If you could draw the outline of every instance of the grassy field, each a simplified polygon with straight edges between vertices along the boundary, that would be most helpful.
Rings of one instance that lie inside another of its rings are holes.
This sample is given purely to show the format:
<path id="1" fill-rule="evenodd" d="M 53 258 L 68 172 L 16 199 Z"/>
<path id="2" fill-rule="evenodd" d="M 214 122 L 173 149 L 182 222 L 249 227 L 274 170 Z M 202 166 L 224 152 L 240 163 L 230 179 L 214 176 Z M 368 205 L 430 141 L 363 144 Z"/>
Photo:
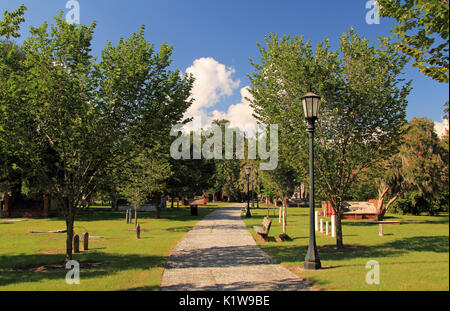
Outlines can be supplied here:
<path id="1" fill-rule="evenodd" d="M 161 213 L 161 219 L 154 219 L 154 213 L 139 213 L 139 222 L 143 230 L 140 241 L 136 237 L 133 225 L 126 224 L 124 212 L 113 212 L 108 209 L 93 209 L 81 212 L 78 216 L 75 225 L 75 232 L 81 236 L 87 230 L 91 236 L 88 251 L 74 254 L 74 260 L 80 261 L 80 285 L 67 285 L 65 281 L 67 271 L 64 266 L 64 259 L 66 234 L 53 234 L 47 233 L 33 234 L 28 231 L 40 230 L 40 231 L 65 229 L 65 222 L 61 219 L 32 219 L 22 222 L 10 222 L 0 219 L 0 290 L 43 290 L 47 291 L 64 290 L 159 290 L 161 279 L 165 264 L 171 251 L 182 237 L 200 220 L 213 209 L 207 208 L 199 208 L 199 217 L 191 217 L 188 208 L 170 209 Z M 80 239 L 80 250 L 82 244 Z"/>
<path id="2" fill-rule="evenodd" d="M 449 214 L 438 216 L 419 216 L 387 215 L 387 220 L 400 220 L 402 225 L 384 225 L 384 237 L 379 236 L 378 225 L 366 224 L 367 220 L 343 220 L 343 237 L 346 250 L 342 251 L 335 251 L 335 238 L 321 233 L 316 234 L 320 257 L 322 264 L 325 268 L 319 271 L 303 271 L 299 268 L 303 265 L 309 240 L 309 208 L 289 208 L 287 233 L 294 240 L 287 242 L 279 242 L 275 238 L 283 232 L 278 220 L 278 212 L 274 209 L 269 210 L 270 216 L 273 220 L 269 241 L 265 242 L 253 232 L 252 226 L 261 224 L 263 218 L 268 212 L 266 208 L 252 210 L 252 218 L 244 220 L 261 248 L 277 261 L 298 275 L 304 277 L 319 290 L 340 290 L 371 291 L 375 290 L 400 291 L 418 291 L 449 290 Z M 365 264 L 370 260 L 375 260 L 379 263 L 380 271 L 380 285 L 369 285 L 365 282 L 368 271 Z"/>

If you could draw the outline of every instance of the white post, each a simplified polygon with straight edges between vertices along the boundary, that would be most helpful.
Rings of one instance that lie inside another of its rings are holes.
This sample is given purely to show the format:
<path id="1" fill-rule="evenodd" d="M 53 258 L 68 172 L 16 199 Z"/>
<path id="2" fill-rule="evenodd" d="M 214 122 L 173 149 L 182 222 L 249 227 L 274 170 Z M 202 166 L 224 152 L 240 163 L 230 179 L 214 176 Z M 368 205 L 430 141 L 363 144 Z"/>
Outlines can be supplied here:
<path id="1" fill-rule="evenodd" d="M 326 221 L 326 234 L 328 237 L 329 233 L 329 221 Z"/>
<path id="2" fill-rule="evenodd" d="M 320 219 L 320 232 L 323 233 L 323 219 Z"/>
<path id="3" fill-rule="evenodd" d="M 335 219 L 335 215 L 332 215 L 331 219 L 331 223 L 332 237 L 335 237 L 336 235 Z"/>
<path id="4" fill-rule="evenodd" d="M 317 232 L 319 229 L 319 222 L 318 211 L 315 211 L 315 231 Z"/>

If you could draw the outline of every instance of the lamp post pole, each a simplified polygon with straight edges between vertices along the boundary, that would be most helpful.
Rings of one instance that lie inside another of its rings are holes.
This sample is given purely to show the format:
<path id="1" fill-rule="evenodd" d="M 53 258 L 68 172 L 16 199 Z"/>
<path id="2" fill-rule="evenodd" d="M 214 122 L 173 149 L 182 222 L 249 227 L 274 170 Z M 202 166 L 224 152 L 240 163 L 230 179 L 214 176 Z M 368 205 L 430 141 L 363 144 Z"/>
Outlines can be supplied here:
<path id="1" fill-rule="evenodd" d="M 245 172 L 247 177 L 247 205 L 246 218 L 250 218 L 251 217 L 250 206 L 250 185 L 249 180 L 251 171 L 251 167 L 250 166 L 246 166 L 245 168 Z"/>
<path id="2" fill-rule="evenodd" d="M 309 199 L 310 213 L 310 234 L 309 245 L 307 253 L 305 259 L 304 270 L 315 270 L 321 268 L 321 264 L 317 249 L 316 241 L 314 223 L 315 225 L 314 190 L 314 148 L 313 144 L 314 136 L 315 125 L 314 124 L 315 120 L 311 118 L 308 122 L 309 146 L 309 163 L 310 185 L 310 195 Z"/>
<path id="3" fill-rule="evenodd" d="M 309 199 L 310 215 L 310 230 L 308 251 L 307 252 L 303 269 L 306 270 L 316 270 L 321 268 L 321 264 L 316 243 L 315 228 L 315 218 L 314 183 L 314 141 L 315 121 L 317 120 L 320 103 L 320 97 L 310 92 L 302 98 L 304 107 L 306 120 L 308 125 L 307 130 L 309 138 L 309 164 L 310 186 L 310 195 Z"/>

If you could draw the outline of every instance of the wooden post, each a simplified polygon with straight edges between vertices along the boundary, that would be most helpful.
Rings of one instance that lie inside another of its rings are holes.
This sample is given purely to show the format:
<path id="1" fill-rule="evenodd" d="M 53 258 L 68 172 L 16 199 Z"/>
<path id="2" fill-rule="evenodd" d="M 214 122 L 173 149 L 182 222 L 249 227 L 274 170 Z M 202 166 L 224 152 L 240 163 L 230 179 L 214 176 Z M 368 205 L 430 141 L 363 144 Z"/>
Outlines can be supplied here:
<path id="1" fill-rule="evenodd" d="M 321 217 L 320 222 L 320 232 L 323 233 L 323 220 Z"/>
<path id="2" fill-rule="evenodd" d="M 326 234 L 328 237 L 329 233 L 329 221 L 326 221 Z"/>
<path id="3" fill-rule="evenodd" d="M 383 231 L 383 224 L 380 223 L 379 226 L 379 236 L 384 236 Z"/>
<path id="4" fill-rule="evenodd" d="M 136 228 L 136 233 L 137 239 L 140 239 L 140 225 L 138 224 Z"/>
<path id="5" fill-rule="evenodd" d="M 315 211 L 315 231 L 317 232 L 319 229 L 319 222 L 318 211 Z"/>
<path id="6" fill-rule="evenodd" d="M 88 246 L 89 244 L 89 233 L 87 232 L 86 231 L 83 235 L 83 250 L 86 251 L 90 248 Z"/>
<path id="7" fill-rule="evenodd" d="M 336 227 L 335 220 L 335 216 L 334 213 L 331 217 L 331 225 L 332 237 L 335 237 L 336 235 Z"/>
<path id="8" fill-rule="evenodd" d="M 129 214 L 127 209 L 126 212 L 126 223 L 129 224 Z"/>
<path id="9" fill-rule="evenodd" d="M 78 253 L 80 252 L 79 249 L 79 237 L 78 235 L 74 235 L 73 240 L 73 249 L 74 253 Z"/>

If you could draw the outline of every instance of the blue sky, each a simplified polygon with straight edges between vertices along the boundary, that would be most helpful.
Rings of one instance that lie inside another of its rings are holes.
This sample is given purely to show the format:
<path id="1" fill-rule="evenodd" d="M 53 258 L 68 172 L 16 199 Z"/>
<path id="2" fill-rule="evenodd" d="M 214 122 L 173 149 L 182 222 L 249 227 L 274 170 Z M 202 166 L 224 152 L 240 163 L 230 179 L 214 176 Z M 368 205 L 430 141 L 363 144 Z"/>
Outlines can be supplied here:
<path id="1" fill-rule="evenodd" d="M 253 71 L 248 58 L 258 60 L 260 56 L 255 42 L 264 42 L 264 36 L 272 31 L 281 34 L 302 34 L 314 44 L 326 38 L 330 39 L 333 47 L 337 48 L 339 36 L 353 26 L 357 33 L 375 42 L 377 36 L 388 36 L 394 21 L 387 19 L 381 19 L 380 24 L 366 24 L 366 0 L 347 0 L 343 1 L 323 0 L 281 0 L 277 1 L 257 0 L 226 1 L 202 0 L 149 0 L 77 0 L 80 4 L 80 16 L 82 24 L 90 24 L 93 20 L 98 21 L 93 43 L 94 54 L 98 55 L 108 40 L 114 43 L 121 37 L 128 37 L 131 32 L 137 31 L 142 24 L 146 25 L 146 38 L 157 46 L 164 41 L 174 45 L 173 67 L 184 71 L 191 66 L 191 72 L 205 72 L 204 68 L 215 68 L 219 75 L 224 73 L 215 85 L 205 85 L 211 80 L 209 76 L 205 75 L 203 88 L 217 88 L 206 92 L 198 86 L 198 94 L 205 97 L 204 102 L 211 101 L 201 108 L 208 113 L 216 110 L 226 115 L 230 106 L 242 103 L 243 88 L 250 85 L 246 75 Z M 407 119 L 426 116 L 435 121 L 440 121 L 443 114 L 443 104 L 448 98 L 448 84 L 440 84 L 419 73 L 417 69 L 408 66 L 405 71 L 407 79 L 413 80 L 413 90 L 409 98 Z M 51 22 L 53 17 L 62 9 L 67 14 L 66 4 L 67 0 L 1 0 L 0 11 L 13 10 L 23 3 L 28 7 L 23 35 L 27 36 L 29 26 L 39 26 L 45 21 Z M 235 115 L 240 114 L 236 105 Z"/>

